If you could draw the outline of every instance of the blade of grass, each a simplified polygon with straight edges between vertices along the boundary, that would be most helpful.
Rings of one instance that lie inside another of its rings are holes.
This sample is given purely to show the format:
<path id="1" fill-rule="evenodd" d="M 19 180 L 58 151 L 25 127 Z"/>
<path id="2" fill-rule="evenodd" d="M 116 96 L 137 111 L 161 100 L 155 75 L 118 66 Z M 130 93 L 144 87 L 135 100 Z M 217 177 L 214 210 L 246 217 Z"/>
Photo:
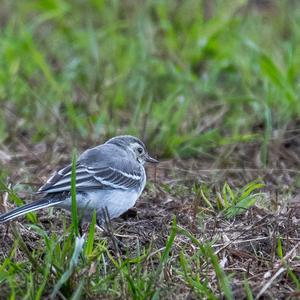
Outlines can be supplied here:
<path id="1" fill-rule="evenodd" d="M 246 294 L 246 296 L 247 300 L 254 300 L 251 289 L 249 285 L 249 283 L 245 275 L 244 283 L 244 287 Z"/>
<path id="2" fill-rule="evenodd" d="M 288 265 L 286 266 L 287 268 L 287 272 L 292 281 L 295 283 L 297 290 L 298 291 L 300 291 L 300 280 L 298 276 L 294 273 Z"/>
<path id="3" fill-rule="evenodd" d="M 167 241 L 166 246 L 161 258 L 158 266 L 155 272 L 154 271 L 154 275 L 150 281 L 150 283 L 147 288 L 146 295 L 150 294 L 151 289 L 153 289 L 156 283 L 159 278 L 162 271 L 169 257 L 171 249 L 173 245 L 177 232 L 177 224 L 175 216 L 173 219 L 171 232 Z M 159 293 L 160 290 L 158 288 L 152 295 L 151 299 L 154 299 L 158 297 Z"/>
<path id="4" fill-rule="evenodd" d="M 96 220 L 96 210 L 94 210 L 92 218 L 92 221 L 90 225 L 88 238 L 85 250 L 85 254 L 86 256 L 90 256 L 92 254 L 94 241 L 95 228 Z"/>
<path id="5" fill-rule="evenodd" d="M 79 224 L 78 219 L 78 215 L 76 197 L 76 152 L 74 149 L 72 159 L 72 164 L 71 183 L 71 196 L 72 206 L 71 210 L 72 218 L 72 223 L 74 232 L 77 237 L 79 236 L 79 232 L 78 225 Z"/>
<path id="6" fill-rule="evenodd" d="M 229 280 L 224 271 L 220 265 L 218 258 L 214 253 L 211 247 L 207 245 L 206 250 L 208 257 L 210 257 L 212 265 L 214 269 L 218 280 L 220 291 L 220 292 L 224 293 L 225 298 L 228 300 L 232 300 L 234 299 L 231 287 L 230 286 Z"/>
<path id="7" fill-rule="evenodd" d="M 277 253 L 278 257 L 282 259 L 283 257 L 283 251 L 282 246 L 281 237 L 278 237 L 277 244 Z"/>

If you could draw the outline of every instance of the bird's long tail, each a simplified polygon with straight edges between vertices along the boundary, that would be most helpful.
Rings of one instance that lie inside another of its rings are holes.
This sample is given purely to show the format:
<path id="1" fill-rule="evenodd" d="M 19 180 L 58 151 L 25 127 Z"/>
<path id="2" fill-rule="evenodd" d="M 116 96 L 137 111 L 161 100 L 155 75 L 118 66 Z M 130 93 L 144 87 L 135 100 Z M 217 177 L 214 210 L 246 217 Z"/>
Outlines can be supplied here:
<path id="1" fill-rule="evenodd" d="M 0 223 L 4 223 L 8 221 L 16 218 L 27 213 L 35 211 L 44 208 L 51 207 L 63 201 L 60 199 L 47 198 L 43 198 L 39 200 L 38 200 L 20 207 L 16 208 L 11 211 L 8 212 L 0 215 Z"/>

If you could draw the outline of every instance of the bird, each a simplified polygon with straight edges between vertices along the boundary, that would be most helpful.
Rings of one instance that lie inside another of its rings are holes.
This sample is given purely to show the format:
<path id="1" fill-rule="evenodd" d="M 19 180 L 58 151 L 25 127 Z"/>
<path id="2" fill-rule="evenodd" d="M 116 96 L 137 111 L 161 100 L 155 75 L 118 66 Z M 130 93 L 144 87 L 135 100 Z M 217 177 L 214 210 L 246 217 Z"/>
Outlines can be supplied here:
<path id="1" fill-rule="evenodd" d="M 140 196 L 146 185 L 146 174 L 144 166 L 145 162 L 158 163 L 158 161 L 150 156 L 147 151 L 144 143 L 136 137 L 128 135 L 122 135 L 111 138 L 104 143 L 93 148 L 88 149 L 81 154 L 76 161 L 76 200 L 78 215 L 81 219 L 81 221 L 87 223 L 91 222 L 92 216 L 96 210 L 96 221 L 99 226 L 105 222 L 105 211 L 108 215 L 110 220 L 118 217 L 134 206 L 137 200 Z M 42 185 L 36 193 L 41 198 L 32 202 L 16 208 L 6 213 L 0 214 L 0 223 L 4 223 L 30 212 L 49 207 L 56 207 L 71 211 L 72 204 L 71 195 L 72 164 L 69 164 L 52 175 L 44 185 Z"/>

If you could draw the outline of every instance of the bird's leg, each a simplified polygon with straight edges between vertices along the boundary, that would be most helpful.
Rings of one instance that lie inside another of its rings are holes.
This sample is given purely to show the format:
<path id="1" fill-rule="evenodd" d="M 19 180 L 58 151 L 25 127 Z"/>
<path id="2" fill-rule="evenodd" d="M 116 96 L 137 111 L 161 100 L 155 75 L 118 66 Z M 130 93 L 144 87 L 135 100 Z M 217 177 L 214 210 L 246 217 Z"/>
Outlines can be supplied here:
<path id="1" fill-rule="evenodd" d="M 111 240 L 114 248 L 118 256 L 120 253 L 119 248 L 124 248 L 126 247 L 124 243 L 115 236 L 109 215 L 107 208 L 106 208 L 102 210 L 104 219 L 104 227 L 101 228 L 103 228 L 105 233 Z"/>
<path id="2" fill-rule="evenodd" d="M 104 232 L 105 231 L 105 227 L 103 225 L 102 219 L 97 219 L 96 222 L 96 227 L 99 231 Z"/>
<path id="3" fill-rule="evenodd" d="M 89 229 L 89 224 L 85 222 L 82 221 L 84 220 L 81 220 L 78 227 L 79 227 L 79 233 L 81 237 L 85 234 L 88 233 Z"/>

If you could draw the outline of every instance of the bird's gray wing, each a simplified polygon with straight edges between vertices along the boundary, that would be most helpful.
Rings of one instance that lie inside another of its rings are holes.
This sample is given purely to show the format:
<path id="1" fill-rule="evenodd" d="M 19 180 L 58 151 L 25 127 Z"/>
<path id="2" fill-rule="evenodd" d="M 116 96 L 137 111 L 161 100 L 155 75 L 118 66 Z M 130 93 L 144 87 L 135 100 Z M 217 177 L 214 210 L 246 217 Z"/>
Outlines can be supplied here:
<path id="1" fill-rule="evenodd" d="M 138 189 L 143 181 L 144 174 L 141 166 L 135 161 L 124 159 L 115 159 L 115 160 L 101 164 L 93 164 L 87 165 L 79 161 L 76 166 L 76 191 L 84 191 L 94 189 L 120 189 L 124 190 L 131 189 Z M 38 193 L 47 193 L 70 192 L 71 188 L 72 167 L 69 165 L 56 173 L 39 189 Z"/>

